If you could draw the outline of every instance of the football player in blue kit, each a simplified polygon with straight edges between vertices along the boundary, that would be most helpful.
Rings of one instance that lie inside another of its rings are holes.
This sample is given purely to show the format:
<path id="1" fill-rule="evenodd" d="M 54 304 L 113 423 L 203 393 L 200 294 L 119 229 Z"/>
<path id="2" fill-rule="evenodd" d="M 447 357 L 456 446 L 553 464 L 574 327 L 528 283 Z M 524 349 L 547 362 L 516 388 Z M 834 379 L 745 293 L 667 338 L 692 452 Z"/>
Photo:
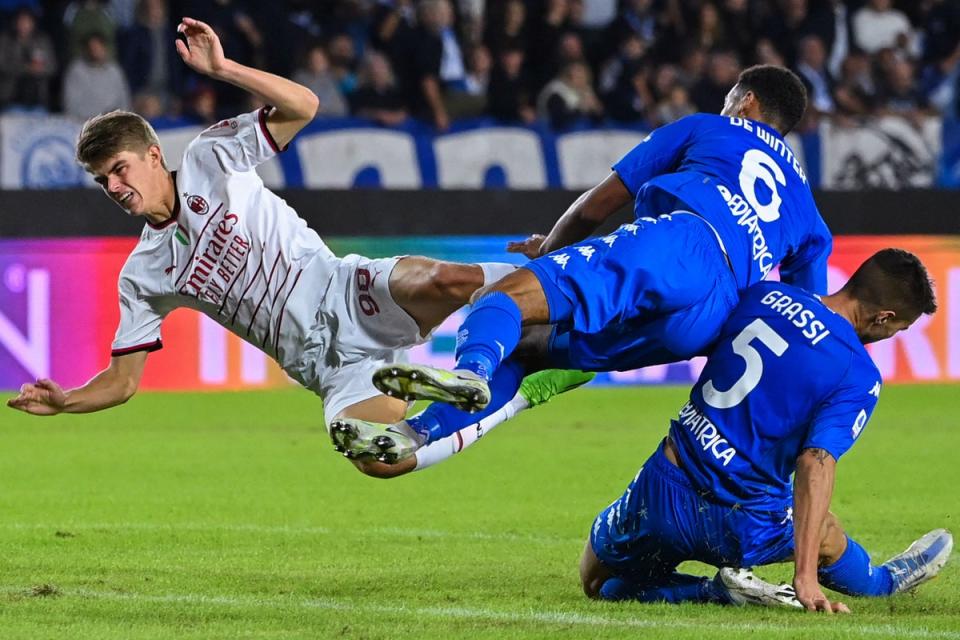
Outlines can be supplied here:
<path id="1" fill-rule="evenodd" d="M 913 588 L 937 574 L 952 551 L 953 537 L 944 529 L 934 530 L 882 565 L 873 566 L 867 552 L 845 533 L 837 517 L 829 511 L 836 464 L 862 434 L 881 393 L 881 375 L 862 344 L 888 338 L 910 326 L 920 315 L 934 313 L 937 303 L 926 270 L 914 254 L 887 248 L 868 259 L 839 292 L 821 298 L 800 288 L 775 282 L 758 283 L 747 290 L 725 325 L 699 379 L 657 451 L 647 461 L 623 494 L 595 518 L 581 562 L 581 581 L 587 596 L 611 600 L 782 604 L 826 611 L 848 611 L 844 605 L 828 601 L 820 585 L 853 596 L 887 596 Z M 772 586 L 740 569 L 792 559 L 795 564 L 793 588 Z M 677 573 L 676 566 L 690 559 L 724 568 L 713 579 Z"/>
<path id="2" fill-rule="evenodd" d="M 547 367 L 596 371 L 626 370 L 683 360 L 705 352 L 736 303 L 739 291 L 764 278 L 779 263 L 782 280 L 821 294 L 826 288 L 826 261 L 832 246 L 831 236 L 816 207 L 804 170 L 783 137 L 801 119 L 807 102 L 803 83 L 786 68 L 764 65 L 745 70 L 727 96 L 721 115 L 695 114 L 658 129 L 616 163 L 606 180 L 580 197 L 560 219 L 548 237 L 527 241 L 522 250 L 530 256 L 543 254 L 490 287 L 482 288 L 458 334 L 455 371 L 397 363 L 375 373 L 374 382 L 387 395 L 442 401 L 419 416 L 389 427 L 355 421 L 336 424 L 331 433 L 341 447 L 360 453 L 388 452 L 399 458 L 471 421 L 460 410 L 490 412 L 512 397 L 526 367 L 511 357 L 521 337 L 521 326 L 554 325 L 553 332 L 542 331 Z M 635 202 L 636 220 L 607 235 L 579 242 L 630 200 Z"/>

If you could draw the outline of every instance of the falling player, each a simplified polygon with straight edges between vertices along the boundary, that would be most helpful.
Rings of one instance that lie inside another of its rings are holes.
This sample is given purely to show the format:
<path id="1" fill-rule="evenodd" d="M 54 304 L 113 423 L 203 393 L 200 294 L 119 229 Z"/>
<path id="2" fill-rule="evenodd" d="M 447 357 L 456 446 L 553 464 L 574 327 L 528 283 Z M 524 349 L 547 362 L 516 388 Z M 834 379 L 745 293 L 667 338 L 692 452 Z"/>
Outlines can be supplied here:
<path id="1" fill-rule="evenodd" d="M 683 360 L 702 353 L 711 345 L 744 288 L 762 279 L 779 263 L 782 280 L 818 293 L 826 292 L 826 262 L 832 246 L 831 236 L 816 207 L 805 173 L 783 136 L 799 122 L 807 101 L 803 84 L 789 69 L 760 65 L 744 71 L 730 91 L 721 114 L 696 114 L 659 128 L 617 162 L 608 178 L 582 196 L 559 220 L 550 235 L 520 247 L 534 260 L 481 291 L 459 331 L 456 371 L 399 363 L 380 370 L 375 381 L 380 389 L 400 396 L 445 401 L 462 409 L 489 411 L 512 398 L 525 369 L 511 356 L 521 336 L 521 326 L 557 325 L 546 349 L 551 366 L 599 371 L 626 370 Z M 335 425 L 332 434 L 344 446 L 360 451 L 383 449 L 401 456 L 460 427 L 464 418 L 452 408 L 437 405 L 420 416 L 388 428 L 350 420 Z M 608 235 L 577 242 L 633 198 L 637 220 Z"/>
<path id="2" fill-rule="evenodd" d="M 829 602 L 820 584 L 845 594 L 861 596 L 886 596 L 911 589 L 936 575 L 948 559 L 953 545 L 952 535 L 943 529 L 932 531 L 881 566 L 873 566 L 867 552 L 845 533 L 838 518 L 829 511 L 837 461 L 861 437 L 881 392 L 881 376 L 863 345 L 891 337 L 937 307 L 927 271 L 916 257 L 903 250 L 884 249 L 865 261 L 841 290 L 824 298 L 782 283 L 760 283 L 748 289 L 726 324 L 689 399 L 671 424 L 668 435 L 621 496 L 596 517 L 581 562 L 581 581 L 587 596 L 611 600 L 742 603 L 796 606 L 829 612 L 848 610 L 843 604 Z M 792 560 L 795 565 L 793 588 L 772 586 L 738 568 Z M 714 579 L 678 573 L 676 567 L 688 559 L 724 567 Z"/>
<path id="3" fill-rule="evenodd" d="M 160 327 L 165 316 L 179 306 L 198 310 L 276 359 L 289 375 L 324 398 L 325 424 L 344 416 L 392 423 L 405 417 L 407 402 L 381 395 L 369 381 L 376 368 L 402 355 L 404 348 L 420 342 L 449 314 L 464 304 L 475 290 L 514 269 L 504 264 L 463 265 L 416 257 L 369 259 L 352 254 L 339 259 L 285 202 L 266 188 L 253 169 L 282 150 L 315 115 L 319 100 L 310 90 L 286 79 L 225 59 L 218 37 L 206 23 L 184 17 L 176 49 L 187 65 L 201 74 L 236 85 L 274 106 L 224 121 L 204 131 L 186 149 L 178 172 L 168 170 L 155 132 L 145 120 L 133 113 L 114 112 L 93 118 L 84 125 L 77 144 L 77 160 L 94 175 L 106 194 L 129 214 L 146 218 L 146 225 L 119 278 L 120 320 L 109 366 L 79 388 L 65 391 L 50 379 L 24 385 L 19 395 L 8 402 L 11 407 L 35 414 L 84 413 L 119 405 L 135 394 L 149 353 L 161 348 Z M 353 461 L 363 472 L 380 477 L 399 475 L 449 457 L 511 414 L 588 378 L 577 372 L 556 372 L 528 380 L 526 388 L 499 413 L 463 433 L 395 466 L 364 457 Z"/>

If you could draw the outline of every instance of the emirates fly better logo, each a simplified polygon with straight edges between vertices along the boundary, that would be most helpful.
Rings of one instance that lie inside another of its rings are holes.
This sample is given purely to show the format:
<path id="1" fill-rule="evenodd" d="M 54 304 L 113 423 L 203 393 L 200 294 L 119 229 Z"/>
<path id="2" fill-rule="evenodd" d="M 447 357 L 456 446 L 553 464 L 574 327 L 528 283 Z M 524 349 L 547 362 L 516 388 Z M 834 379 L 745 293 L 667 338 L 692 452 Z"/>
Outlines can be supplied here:
<path id="1" fill-rule="evenodd" d="M 191 211 L 199 215 L 204 215 L 208 213 L 209 207 L 205 199 L 198 195 L 189 195 L 186 200 L 187 205 Z"/>

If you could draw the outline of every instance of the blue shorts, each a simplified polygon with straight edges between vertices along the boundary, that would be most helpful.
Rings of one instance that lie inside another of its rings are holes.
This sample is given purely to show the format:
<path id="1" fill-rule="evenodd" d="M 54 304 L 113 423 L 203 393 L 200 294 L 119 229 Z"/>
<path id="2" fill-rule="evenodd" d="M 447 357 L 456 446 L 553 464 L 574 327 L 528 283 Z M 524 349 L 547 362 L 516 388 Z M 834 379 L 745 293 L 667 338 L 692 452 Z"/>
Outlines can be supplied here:
<path id="1" fill-rule="evenodd" d="M 598 559 L 619 576 L 640 582 L 671 574 L 683 561 L 694 560 L 717 566 L 749 567 L 784 561 L 793 554 L 793 521 L 786 506 L 780 512 L 737 509 L 712 502 L 694 487 L 682 470 L 672 464 L 665 456 L 662 443 L 657 451 L 649 458 L 622 496 L 597 516 L 590 533 L 591 546 Z"/>
<path id="2" fill-rule="evenodd" d="M 551 344 L 551 358 L 559 367 L 595 370 L 626 370 L 683 360 L 703 353 L 719 335 L 720 329 L 739 300 L 734 277 L 710 225 L 694 214 L 677 212 L 657 218 L 640 219 L 606 236 L 591 239 L 540 257 L 524 266 L 536 274 L 547 299 L 552 322 L 558 326 Z"/>

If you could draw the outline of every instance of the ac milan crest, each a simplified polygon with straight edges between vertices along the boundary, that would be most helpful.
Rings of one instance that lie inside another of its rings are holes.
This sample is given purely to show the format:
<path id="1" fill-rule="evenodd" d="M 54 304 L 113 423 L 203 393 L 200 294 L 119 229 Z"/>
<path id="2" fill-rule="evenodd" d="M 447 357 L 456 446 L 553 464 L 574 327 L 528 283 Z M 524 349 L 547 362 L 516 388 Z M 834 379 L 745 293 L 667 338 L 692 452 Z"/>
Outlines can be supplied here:
<path id="1" fill-rule="evenodd" d="M 201 196 L 195 195 L 191 195 L 187 197 L 186 202 L 191 211 L 199 215 L 204 215 L 208 213 L 209 209 L 208 203 Z"/>

